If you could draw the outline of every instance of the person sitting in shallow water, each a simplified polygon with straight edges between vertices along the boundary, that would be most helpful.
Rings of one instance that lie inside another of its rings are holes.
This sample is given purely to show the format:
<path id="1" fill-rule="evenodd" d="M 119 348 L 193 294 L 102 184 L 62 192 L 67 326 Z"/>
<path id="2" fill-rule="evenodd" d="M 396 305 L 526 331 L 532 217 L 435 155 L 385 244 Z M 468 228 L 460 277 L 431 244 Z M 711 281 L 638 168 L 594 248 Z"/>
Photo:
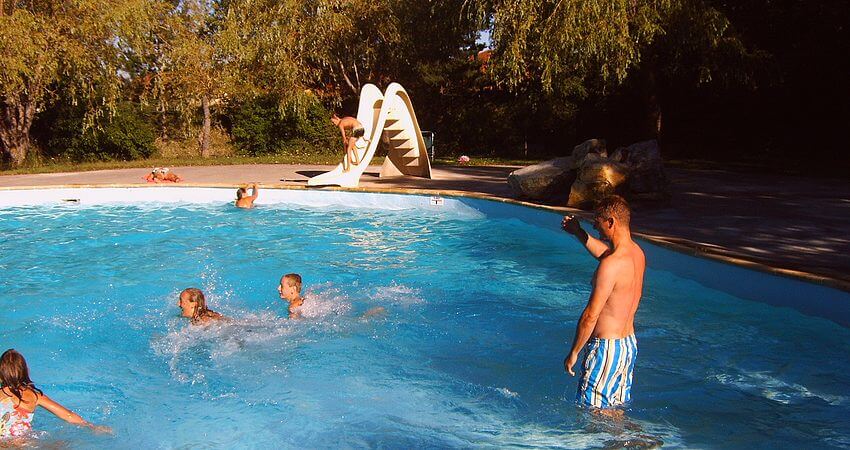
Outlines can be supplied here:
<path id="1" fill-rule="evenodd" d="M 66 422 L 81 426 L 85 426 L 98 433 L 111 433 L 111 428 L 104 426 L 93 425 L 74 412 L 51 399 L 35 386 L 29 376 L 28 367 L 24 358 L 20 353 L 13 349 L 8 349 L 0 357 L 0 406 L 0 440 L 19 438 L 25 437 L 31 430 L 33 417 L 37 406 L 41 406 Z"/>
<path id="2" fill-rule="evenodd" d="M 247 186 L 237 189 L 237 199 L 235 202 L 235 206 L 241 208 L 252 208 L 254 202 L 258 196 L 258 187 L 256 182 L 251 185 L 252 191 L 252 195 L 247 197 Z"/>
<path id="3" fill-rule="evenodd" d="M 288 303 L 289 318 L 301 318 L 301 308 L 304 302 L 304 298 L 300 295 L 302 287 L 302 279 L 300 275 L 296 273 L 290 273 L 281 277 L 278 289 L 280 297 Z"/>
<path id="4" fill-rule="evenodd" d="M 192 324 L 203 324 L 228 319 L 224 315 L 209 309 L 206 304 L 205 297 L 202 291 L 196 288 L 187 288 L 182 291 L 179 297 L 178 305 L 181 309 L 181 317 L 190 318 Z"/>

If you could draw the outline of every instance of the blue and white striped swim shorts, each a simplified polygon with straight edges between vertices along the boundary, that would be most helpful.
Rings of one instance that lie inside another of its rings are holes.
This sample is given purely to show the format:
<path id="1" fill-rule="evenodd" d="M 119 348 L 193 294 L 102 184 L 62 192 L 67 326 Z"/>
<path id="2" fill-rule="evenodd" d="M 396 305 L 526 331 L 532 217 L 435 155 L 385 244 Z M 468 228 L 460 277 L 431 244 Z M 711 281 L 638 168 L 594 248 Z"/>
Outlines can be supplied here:
<path id="1" fill-rule="evenodd" d="M 637 342 L 634 334 L 620 339 L 607 339 L 591 338 L 585 346 L 584 351 L 584 358 L 578 387 L 577 398 L 578 404 L 600 408 L 610 408 L 625 405 L 630 401 L 630 394 L 633 377 L 633 372 L 637 354 Z"/>

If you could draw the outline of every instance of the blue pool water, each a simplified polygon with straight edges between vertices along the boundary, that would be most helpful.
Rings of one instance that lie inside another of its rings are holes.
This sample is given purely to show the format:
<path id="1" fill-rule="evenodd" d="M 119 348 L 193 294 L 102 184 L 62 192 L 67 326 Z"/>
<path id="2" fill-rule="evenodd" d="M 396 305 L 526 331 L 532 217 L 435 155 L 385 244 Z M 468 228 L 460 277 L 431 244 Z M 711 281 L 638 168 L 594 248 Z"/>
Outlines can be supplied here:
<path id="1" fill-rule="evenodd" d="M 62 423 L 44 410 L 36 412 L 37 446 L 84 448 L 468 447 L 497 446 L 582 448 L 659 440 L 671 447 L 712 448 L 838 448 L 850 446 L 850 330 L 831 318 L 809 315 L 766 298 L 744 299 L 676 273 L 676 265 L 709 272 L 712 263 L 650 249 L 645 295 L 636 319 L 639 353 L 628 425 L 592 418 L 574 406 L 575 379 L 564 374 L 562 362 L 588 294 L 595 264 L 576 242 L 558 230 L 558 215 L 511 207 L 465 200 L 462 208 L 377 209 L 279 204 L 243 211 L 222 202 L 203 204 L 44 205 L 0 208 L 0 347 L 19 349 L 27 358 L 34 381 L 45 393 L 93 421 L 113 427 L 114 436 L 97 436 Z M 211 307 L 236 319 L 222 326 L 193 327 L 177 317 L 177 293 L 190 285 L 203 288 Z M 303 274 L 307 296 L 304 320 L 289 320 L 275 290 L 279 277 L 289 271 Z M 763 274 L 750 274 L 752 286 L 779 282 Z M 387 313 L 364 319 L 362 313 L 380 305 Z M 833 301 L 850 301 L 847 294 L 830 291 Z"/>

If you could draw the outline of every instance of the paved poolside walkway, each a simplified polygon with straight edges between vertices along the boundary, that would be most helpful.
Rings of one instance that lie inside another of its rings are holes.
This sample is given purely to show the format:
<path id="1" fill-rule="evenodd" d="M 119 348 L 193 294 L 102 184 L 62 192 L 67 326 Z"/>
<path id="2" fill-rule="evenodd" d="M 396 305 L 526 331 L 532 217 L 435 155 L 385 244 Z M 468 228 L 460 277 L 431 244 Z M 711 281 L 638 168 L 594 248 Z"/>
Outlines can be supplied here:
<path id="1" fill-rule="evenodd" d="M 692 252 L 758 266 L 825 282 L 850 291 L 850 182 L 777 175 L 756 175 L 710 170 L 668 169 L 674 194 L 670 205 L 662 208 L 637 210 L 633 230 L 652 239 Z M 378 179 L 379 166 L 370 167 L 359 185 L 366 190 L 417 189 L 450 193 L 454 191 L 511 200 L 512 194 L 506 182 L 507 175 L 518 167 L 434 167 L 432 180 L 410 178 Z M 267 165 L 176 167 L 172 170 L 184 177 L 187 184 L 235 185 L 249 181 L 281 186 L 306 186 L 306 180 L 313 175 L 329 170 L 331 166 Z M 122 169 L 89 172 L 0 176 L 0 188 L 9 187 L 88 184 L 138 184 L 149 169 Z"/>

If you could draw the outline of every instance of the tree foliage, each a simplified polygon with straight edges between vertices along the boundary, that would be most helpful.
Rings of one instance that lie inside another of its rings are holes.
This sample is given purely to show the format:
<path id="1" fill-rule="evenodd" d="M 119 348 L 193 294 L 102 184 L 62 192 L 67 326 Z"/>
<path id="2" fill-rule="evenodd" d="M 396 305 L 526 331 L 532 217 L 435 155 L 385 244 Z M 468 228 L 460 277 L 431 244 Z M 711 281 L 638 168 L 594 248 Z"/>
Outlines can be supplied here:
<path id="1" fill-rule="evenodd" d="M 470 12 L 492 30 L 492 38 L 495 49 L 493 74 L 496 79 L 509 87 L 514 88 L 535 80 L 547 91 L 581 89 L 581 83 L 576 81 L 589 77 L 600 78 L 605 81 L 622 81 L 640 60 L 644 48 L 663 32 L 662 21 L 671 7 L 671 0 L 487 0 L 469 4 Z"/>
<path id="2" fill-rule="evenodd" d="M 2 120 L 0 135 L 4 153 L 14 165 L 21 165 L 30 149 L 29 132 L 36 113 L 51 99 L 55 88 L 62 87 L 75 102 L 82 102 L 89 106 L 87 126 L 93 125 L 96 118 L 113 108 L 121 96 L 124 80 L 119 74 L 127 60 L 127 53 L 147 44 L 144 31 L 151 25 L 152 5 L 144 0 L 77 0 L 60 2 L 46 1 L 13 1 L 3 3 L 0 13 L 0 88 L 0 113 Z"/>
<path id="3" fill-rule="evenodd" d="M 850 13 L 842 1 L 776 3 L 765 0 L 733 2 L 710 0 L 279 0 L 0 0 L 0 140 L 4 161 L 19 166 L 30 151 L 30 130 L 36 119 L 72 113 L 81 130 L 102 130 L 117 119 L 116 105 L 141 103 L 142 119 L 156 125 L 160 140 L 197 136 L 201 155 L 209 154 L 210 128 L 219 125 L 242 151 L 254 154 L 290 148 L 280 142 L 322 142 L 319 116 L 335 109 L 351 114 L 362 84 L 400 81 L 412 95 L 422 127 L 437 131 L 441 150 L 530 157 L 562 153 L 578 140 L 593 136 L 625 141 L 655 137 L 674 149 L 691 149 L 696 129 L 707 146 L 738 148 L 766 141 L 763 147 L 790 149 L 788 135 L 800 139 L 806 129 L 822 136 L 823 146 L 841 138 L 834 130 L 850 119 L 844 107 L 850 94 L 831 87 L 845 82 L 847 48 Z M 483 30 L 490 36 L 491 53 L 477 54 L 485 45 L 475 40 Z M 92 151 L 90 155 L 142 154 Z M 39 146 L 61 141 L 39 138 Z"/>

